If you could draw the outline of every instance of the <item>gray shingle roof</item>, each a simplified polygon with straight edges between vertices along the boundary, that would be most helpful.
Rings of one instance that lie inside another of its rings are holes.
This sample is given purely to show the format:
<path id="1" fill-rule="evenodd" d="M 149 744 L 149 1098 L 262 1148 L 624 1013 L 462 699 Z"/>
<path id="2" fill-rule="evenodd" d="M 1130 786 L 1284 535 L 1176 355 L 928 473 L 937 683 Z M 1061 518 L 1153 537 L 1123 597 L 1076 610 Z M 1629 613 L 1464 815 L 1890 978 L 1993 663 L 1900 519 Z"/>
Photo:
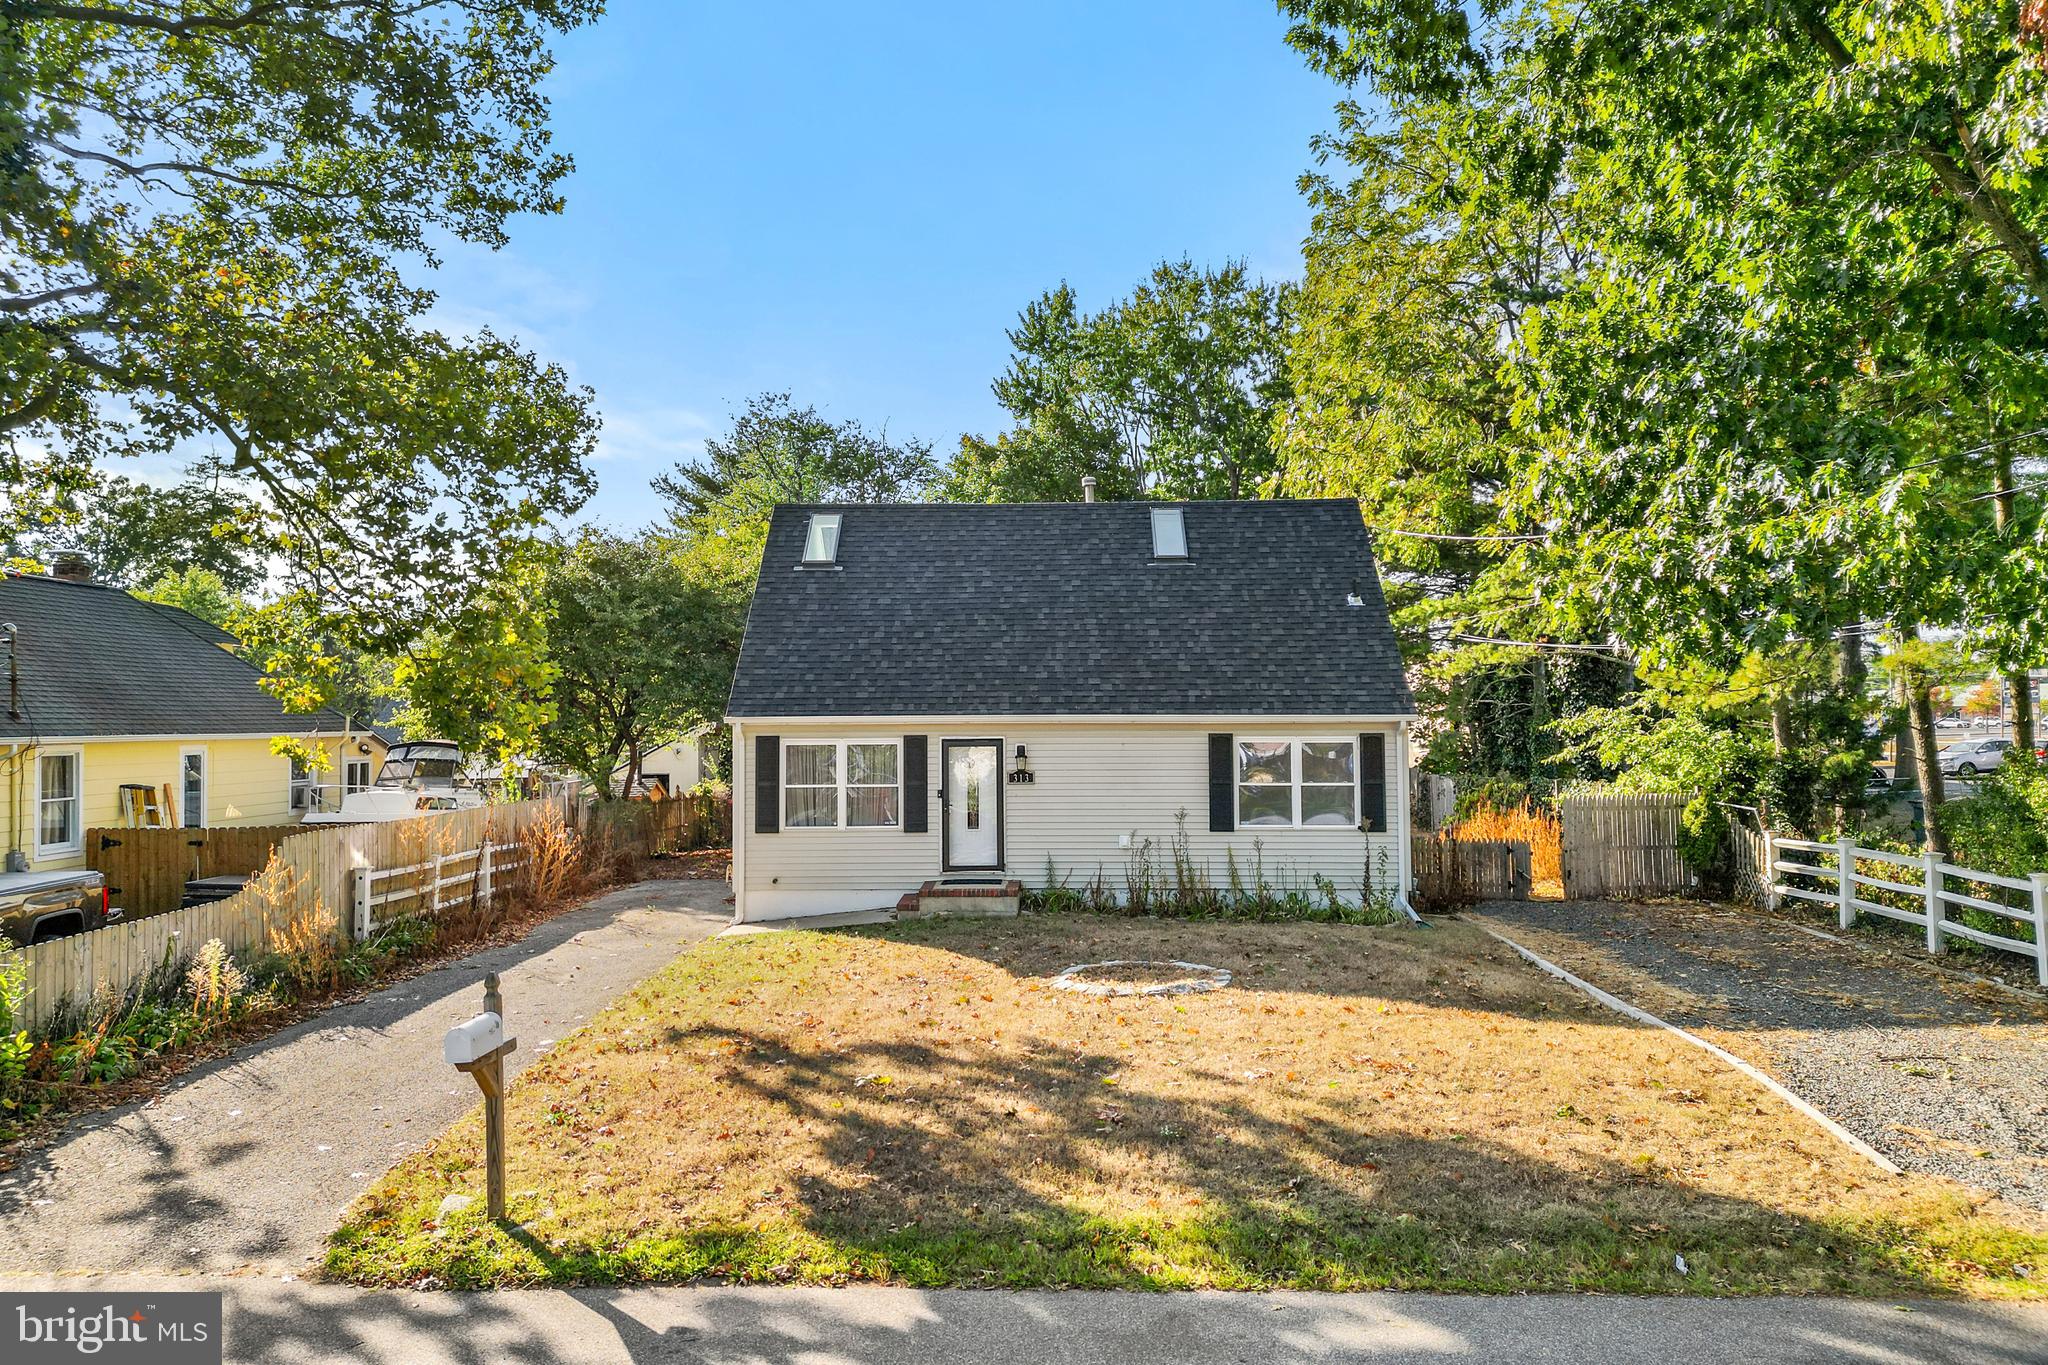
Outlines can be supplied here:
<path id="1" fill-rule="evenodd" d="M 179 609 L 148 603 L 106 586 L 10 573 L 0 577 L 0 621 L 17 627 L 22 719 L 9 719 L 4 657 L 0 657 L 0 739 L 108 736 L 271 735 L 342 731 L 347 723 L 338 713 L 290 714 L 258 685 L 259 671 L 221 646 L 235 637 Z"/>
<path id="2" fill-rule="evenodd" d="M 1189 553 L 1186 562 L 1153 561 L 1148 503 L 781 506 L 775 510 L 728 707 L 734 717 L 869 715 L 1396 715 L 1414 710 L 1358 505 L 1348 500 L 1203 502 L 1183 504 Z M 799 569 L 808 516 L 819 509 L 843 513 L 837 570 Z M 1365 604 L 1346 605 L 1355 586 Z"/>

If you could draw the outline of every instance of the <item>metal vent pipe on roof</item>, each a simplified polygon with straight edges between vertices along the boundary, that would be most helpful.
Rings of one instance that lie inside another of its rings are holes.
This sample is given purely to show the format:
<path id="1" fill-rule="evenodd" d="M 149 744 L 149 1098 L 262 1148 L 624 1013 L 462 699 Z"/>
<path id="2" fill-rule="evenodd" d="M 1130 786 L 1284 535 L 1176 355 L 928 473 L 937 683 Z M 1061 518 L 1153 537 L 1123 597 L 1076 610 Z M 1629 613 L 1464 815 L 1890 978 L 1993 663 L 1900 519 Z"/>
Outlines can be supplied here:
<path id="1" fill-rule="evenodd" d="M 1084 503 L 1095 503 L 1096 497 L 1097 479 L 1093 475 L 1083 476 L 1081 481 Z"/>

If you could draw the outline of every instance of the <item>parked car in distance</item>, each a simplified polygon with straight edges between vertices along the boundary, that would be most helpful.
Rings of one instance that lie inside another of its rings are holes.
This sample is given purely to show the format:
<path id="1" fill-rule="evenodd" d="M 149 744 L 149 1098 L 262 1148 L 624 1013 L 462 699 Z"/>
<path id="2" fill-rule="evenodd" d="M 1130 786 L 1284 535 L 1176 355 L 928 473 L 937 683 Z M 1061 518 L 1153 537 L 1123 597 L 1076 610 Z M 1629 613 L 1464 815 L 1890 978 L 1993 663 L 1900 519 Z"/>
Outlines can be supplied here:
<path id="1" fill-rule="evenodd" d="M 0 873 L 0 939 L 13 946 L 24 946 L 100 928 L 121 918 L 121 910 L 109 906 L 105 878 L 96 870 Z"/>
<path id="2" fill-rule="evenodd" d="M 2013 742 L 2008 739 L 1979 739 L 1959 742 L 1942 747 L 1936 755 L 1941 773 L 1962 777 L 1971 777 L 1997 768 L 2013 748 Z"/>

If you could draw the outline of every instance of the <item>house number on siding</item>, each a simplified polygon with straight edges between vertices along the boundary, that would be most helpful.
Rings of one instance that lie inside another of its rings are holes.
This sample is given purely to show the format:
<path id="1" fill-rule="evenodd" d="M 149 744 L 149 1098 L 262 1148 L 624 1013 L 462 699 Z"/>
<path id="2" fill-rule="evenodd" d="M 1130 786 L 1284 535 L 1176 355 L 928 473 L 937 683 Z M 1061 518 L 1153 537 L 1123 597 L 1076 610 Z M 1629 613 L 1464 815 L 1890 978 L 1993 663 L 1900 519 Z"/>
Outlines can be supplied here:
<path id="1" fill-rule="evenodd" d="M 1035 772 L 1030 770 L 1012 770 L 1007 776 L 1008 783 L 1012 785 L 1027 785 L 1035 782 Z"/>

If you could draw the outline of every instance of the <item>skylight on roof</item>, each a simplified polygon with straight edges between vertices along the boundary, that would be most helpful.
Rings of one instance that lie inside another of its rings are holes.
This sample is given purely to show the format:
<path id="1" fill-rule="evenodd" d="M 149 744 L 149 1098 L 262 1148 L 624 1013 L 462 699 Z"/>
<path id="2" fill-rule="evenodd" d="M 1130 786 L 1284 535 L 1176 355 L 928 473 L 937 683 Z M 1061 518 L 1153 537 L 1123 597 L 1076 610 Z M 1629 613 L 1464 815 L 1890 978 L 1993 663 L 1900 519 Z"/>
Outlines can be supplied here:
<path id="1" fill-rule="evenodd" d="M 826 565 L 835 563 L 841 524 L 841 514 L 813 513 L 809 519 L 802 563 L 812 565 Z"/>
<path id="2" fill-rule="evenodd" d="M 1182 509 L 1178 507 L 1159 507 L 1151 509 L 1151 525 L 1154 557 L 1160 559 L 1183 559 L 1189 557 Z"/>

